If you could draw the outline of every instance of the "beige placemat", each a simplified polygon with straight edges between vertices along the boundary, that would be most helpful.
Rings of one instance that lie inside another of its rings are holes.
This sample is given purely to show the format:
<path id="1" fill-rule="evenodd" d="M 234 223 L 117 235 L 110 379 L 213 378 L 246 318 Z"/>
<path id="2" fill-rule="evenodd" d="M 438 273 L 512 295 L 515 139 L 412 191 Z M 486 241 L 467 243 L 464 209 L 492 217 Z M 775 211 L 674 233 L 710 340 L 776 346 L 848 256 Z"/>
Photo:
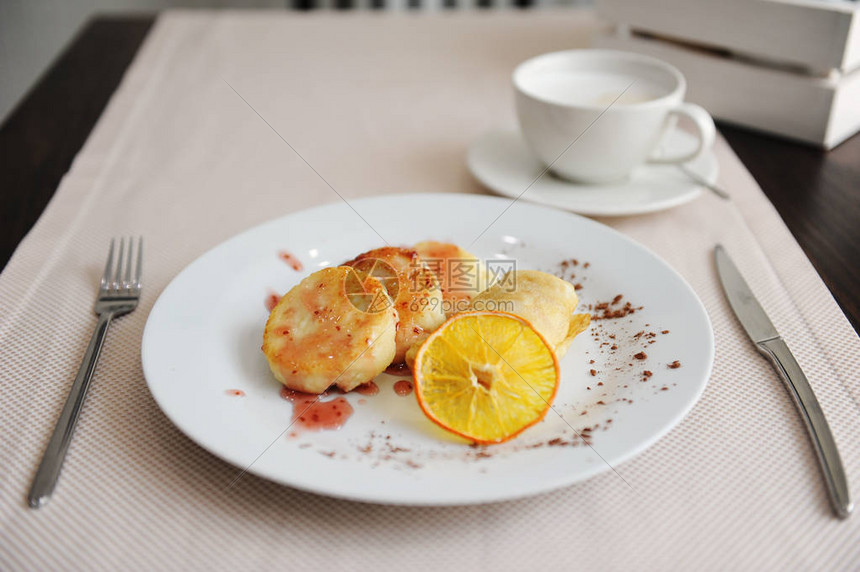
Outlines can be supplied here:
<path id="1" fill-rule="evenodd" d="M 408 192 L 485 192 L 469 177 L 464 160 L 467 145 L 484 130 L 514 120 L 508 75 L 516 63 L 540 52 L 586 45 L 595 21 L 589 12 L 308 16 L 277 13 L 170 12 L 161 17 L 50 205 L 0 277 L 0 372 L 3 395 L 0 415 L 0 569 L 51 568 L 342 569 L 479 570 L 524 569 L 856 569 L 860 560 L 860 516 L 843 523 L 831 517 L 817 465 L 798 416 L 770 367 L 753 349 L 725 304 L 710 259 L 713 243 L 724 242 L 808 373 L 831 424 L 856 495 L 860 487 L 860 342 L 780 218 L 723 140 L 717 145 L 722 185 L 735 196 L 730 204 L 708 195 L 668 212 L 603 221 L 647 245 L 685 276 L 707 307 L 715 327 L 717 356 L 713 376 L 699 404 L 677 428 L 645 453 L 617 468 L 631 487 L 611 472 L 554 493 L 515 502 L 460 508 L 413 509 L 359 504 L 302 493 L 249 475 L 227 490 L 237 470 L 202 450 L 171 425 L 150 397 L 140 368 L 139 345 L 146 318 L 159 292 L 186 264 L 217 243 L 261 221 L 338 198 L 231 89 L 241 93 L 347 199 L 376 194 Z M 124 233 L 143 234 L 147 239 L 145 296 L 138 311 L 114 323 L 53 503 L 41 511 L 28 510 L 24 497 L 95 322 L 89 311 L 108 238 Z"/>

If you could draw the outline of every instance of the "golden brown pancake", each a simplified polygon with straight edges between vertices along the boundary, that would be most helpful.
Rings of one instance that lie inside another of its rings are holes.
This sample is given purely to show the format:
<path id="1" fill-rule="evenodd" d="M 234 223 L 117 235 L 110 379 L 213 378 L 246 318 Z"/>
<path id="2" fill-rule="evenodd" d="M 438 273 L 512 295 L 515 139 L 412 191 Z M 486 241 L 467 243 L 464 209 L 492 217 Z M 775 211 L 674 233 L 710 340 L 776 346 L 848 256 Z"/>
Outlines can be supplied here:
<path id="1" fill-rule="evenodd" d="M 474 255 L 454 244 L 431 241 L 424 241 L 415 245 L 415 249 L 422 259 L 435 274 L 441 287 L 445 314 L 449 317 L 459 312 L 470 310 L 471 301 L 479 292 L 488 287 L 488 272 L 483 262 Z"/>
<path id="2" fill-rule="evenodd" d="M 572 284 L 547 273 L 530 270 L 508 272 L 495 284 L 472 299 L 472 305 L 475 310 L 502 311 L 513 313 L 529 321 L 532 325 L 547 341 L 554 350 L 559 358 L 563 356 L 575 337 L 590 325 L 590 314 L 573 314 L 578 302 L 578 297 Z"/>
<path id="3" fill-rule="evenodd" d="M 397 315 L 380 281 L 370 277 L 360 277 L 348 266 L 321 269 L 307 277 L 283 296 L 270 314 L 265 329 L 262 349 L 276 378 L 288 388 L 309 393 L 322 393 L 333 384 L 346 392 L 371 380 L 383 371 L 394 360 Z"/>
<path id="4" fill-rule="evenodd" d="M 435 276 L 424 264 L 415 250 L 393 247 L 385 247 L 366 252 L 343 265 L 356 268 L 359 273 L 367 273 L 380 278 L 393 302 L 398 318 L 395 340 L 396 350 L 393 363 L 402 363 L 408 349 L 426 332 L 432 332 L 445 321 L 442 294 Z M 385 278 L 393 272 L 392 281 Z"/>

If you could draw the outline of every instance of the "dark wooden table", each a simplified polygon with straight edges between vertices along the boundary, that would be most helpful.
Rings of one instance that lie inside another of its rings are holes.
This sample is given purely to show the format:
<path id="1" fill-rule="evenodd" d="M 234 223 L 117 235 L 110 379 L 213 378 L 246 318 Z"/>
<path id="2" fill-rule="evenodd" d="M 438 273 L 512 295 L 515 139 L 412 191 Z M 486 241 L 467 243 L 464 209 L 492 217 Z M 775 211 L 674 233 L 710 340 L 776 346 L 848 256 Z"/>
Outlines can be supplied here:
<path id="1" fill-rule="evenodd" d="M 90 21 L 72 43 L 7 119 L 0 129 L 0 265 L 5 266 L 17 246 L 39 217 L 94 125 L 155 20 L 152 16 L 131 18 L 101 17 Z M 772 202 L 820 274 L 856 330 L 860 332 L 860 136 L 856 136 L 829 153 L 727 125 L 720 124 L 721 131 Z"/>

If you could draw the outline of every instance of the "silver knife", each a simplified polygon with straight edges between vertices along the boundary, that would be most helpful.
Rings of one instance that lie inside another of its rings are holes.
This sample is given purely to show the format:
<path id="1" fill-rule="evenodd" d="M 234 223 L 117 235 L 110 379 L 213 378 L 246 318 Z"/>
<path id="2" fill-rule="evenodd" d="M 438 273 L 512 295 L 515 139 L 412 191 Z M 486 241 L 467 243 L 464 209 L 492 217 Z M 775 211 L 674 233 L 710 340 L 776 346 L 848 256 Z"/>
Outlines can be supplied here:
<path id="1" fill-rule="evenodd" d="M 821 408 L 805 375 L 784 341 L 721 244 L 715 248 L 715 258 L 718 274 L 728 301 L 741 324 L 759 351 L 770 360 L 782 379 L 804 421 L 822 468 L 834 513 L 841 518 L 847 518 L 853 510 L 846 475 L 833 437 Z"/>

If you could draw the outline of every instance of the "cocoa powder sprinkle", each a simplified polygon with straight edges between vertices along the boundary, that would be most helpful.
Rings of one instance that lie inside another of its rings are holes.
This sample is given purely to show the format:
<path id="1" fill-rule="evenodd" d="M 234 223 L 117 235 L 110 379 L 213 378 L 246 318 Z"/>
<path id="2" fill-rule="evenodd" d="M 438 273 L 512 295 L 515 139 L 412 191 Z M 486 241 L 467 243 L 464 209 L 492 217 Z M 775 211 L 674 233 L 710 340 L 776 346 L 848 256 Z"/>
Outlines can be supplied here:
<path id="1" fill-rule="evenodd" d="M 593 308 L 598 312 L 592 315 L 592 320 L 602 320 L 623 318 L 638 311 L 643 309 L 643 306 L 635 307 L 628 301 L 621 307 L 617 306 L 623 297 L 622 295 L 618 295 L 610 302 L 602 302 L 595 304 Z"/>

